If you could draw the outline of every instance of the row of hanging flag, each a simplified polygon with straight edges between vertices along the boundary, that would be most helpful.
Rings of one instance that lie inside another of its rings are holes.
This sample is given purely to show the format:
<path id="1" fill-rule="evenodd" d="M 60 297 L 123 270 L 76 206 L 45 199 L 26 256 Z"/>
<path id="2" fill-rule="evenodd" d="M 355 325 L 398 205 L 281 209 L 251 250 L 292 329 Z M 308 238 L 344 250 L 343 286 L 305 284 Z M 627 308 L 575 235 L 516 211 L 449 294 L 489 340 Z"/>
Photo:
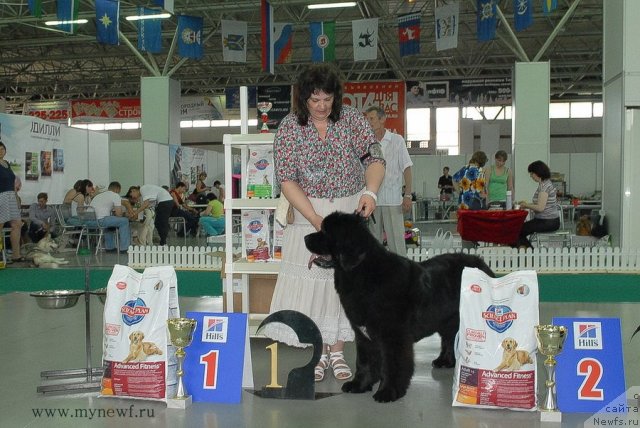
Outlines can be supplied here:
<path id="1" fill-rule="evenodd" d="M 268 0 L 261 0 L 262 70 L 274 74 L 274 65 L 290 62 L 292 52 L 293 24 L 273 22 L 273 8 Z M 457 48 L 459 20 L 459 3 L 453 1 L 447 4 L 440 2 L 435 9 L 435 25 L 436 47 L 438 51 Z M 352 20 L 353 61 L 365 61 L 377 59 L 379 31 L 377 18 Z M 188 58 L 199 59 L 203 57 L 203 18 L 194 16 L 178 15 L 178 55 Z M 223 60 L 231 62 L 246 62 L 247 40 L 247 21 L 221 20 Z M 120 2 L 115 0 L 96 0 L 96 13 L 97 41 L 104 44 L 119 44 L 119 34 Z M 309 23 L 311 51 L 311 60 L 315 62 L 334 61 L 335 57 L 336 26 L 334 21 Z M 400 57 L 414 55 L 420 53 L 421 16 L 419 12 L 397 16 Z M 158 53 L 162 52 L 162 19 L 144 19 L 137 21 L 138 31 L 138 49 L 143 52 Z M 495 39 L 497 23 L 497 0 L 477 0 L 477 39 L 482 42 Z M 514 26 L 517 32 L 528 28 L 533 22 L 533 0 L 514 0 Z M 79 0 L 56 0 L 58 20 L 65 21 L 77 19 Z M 40 17 L 42 13 L 42 0 L 27 0 L 32 15 Z M 557 8 L 557 0 L 541 0 L 543 12 L 548 15 Z M 173 13 L 174 0 L 153 0 L 155 5 Z M 144 7 L 137 7 L 138 15 L 157 15 L 157 10 Z M 74 33 L 76 24 L 64 24 L 58 26 L 61 30 Z"/>

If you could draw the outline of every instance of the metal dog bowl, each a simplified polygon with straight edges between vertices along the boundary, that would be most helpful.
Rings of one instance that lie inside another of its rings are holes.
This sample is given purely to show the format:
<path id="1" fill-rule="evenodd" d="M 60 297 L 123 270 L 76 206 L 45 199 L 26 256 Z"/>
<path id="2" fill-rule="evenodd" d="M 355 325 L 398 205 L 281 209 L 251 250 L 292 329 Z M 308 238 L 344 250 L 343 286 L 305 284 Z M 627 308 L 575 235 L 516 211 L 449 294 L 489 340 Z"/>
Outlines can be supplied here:
<path id="1" fill-rule="evenodd" d="M 80 290 L 48 290 L 31 293 L 29 294 L 37 299 L 36 300 L 39 307 L 45 309 L 63 309 L 75 306 L 80 296 L 84 294 L 84 291 Z"/>
<path id="2" fill-rule="evenodd" d="M 107 288 L 105 287 L 97 289 L 96 289 L 90 292 L 92 294 L 98 296 L 99 299 L 102 304 L 105 304 L 106 298 Z"/>

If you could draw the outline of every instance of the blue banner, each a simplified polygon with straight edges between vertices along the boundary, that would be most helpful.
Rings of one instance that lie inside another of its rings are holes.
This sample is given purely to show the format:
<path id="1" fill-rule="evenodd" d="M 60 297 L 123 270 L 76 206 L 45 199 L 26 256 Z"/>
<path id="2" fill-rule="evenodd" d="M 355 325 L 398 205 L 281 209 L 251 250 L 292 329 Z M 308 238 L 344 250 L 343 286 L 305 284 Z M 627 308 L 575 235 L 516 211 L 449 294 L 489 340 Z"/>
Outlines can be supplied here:
<path id="1" fill-rule="evenodd" d="M 412 55 L 419 54 L 420 50 L 420 34 L 421 16 L 419 12 L 410 14 L 398 16 L 398 32 L 400 56 L 402 57 Z"/>
<path id="2" fill-rule="evenodd" d="M 181 15 L 178 19 L 178 52 L 181 57 L 196 59 L 201 59 L 203 56 L 203 47 L 202 43 L 203 29 L 203 19 L 200 17 Z"/>
<path id="3" fill-rule="evenodd" d="M 208 402 L 237 403 L 241 401 L 242 384 L 245 359 L 245 351 L 248 347 L 247 320 L 247 314 L 241 313 L 219 313 L 187 312 L 186 317 L 197 320 L 197 324 L 192 343 L 189 347 L 185 348 L 186 356 L 184 363 L 184 370 L 186 374 L 184 381 L 187 392 L 192 395 L 194 402 Z"/>
<path id="4" fill-rule="evenodd" d="M 78 19 L 79 0 L 57 0 L 57 16 L 58 20 L 63 21 L 70 21 Z M 77 24 L 62 24 L 57 26 L 61 30 L 67 32 L 74 33 Z"/>
<path id="5" fill-rule="evenodd" d="M 517 31 L 521 31 L 527 28 L 533 24 L 533 7 L 532 0 L 514 0 L 514 26 Z"/>
<path id="6" fill-rule="evenodd" d="M 162 27 L 162 19 L 146 19 L 138 21 L 138 48 L 140 51 L 152 53 L 160 53 L 162 50 L 162 39 L 161 35 Z M 140 16 L 157 14 L 157 11 L 139 6 L 138 13 Z"/>
<path id="7" fill-rule="evenodd" d="M 544 14 L 549 14 L 554 11 L 557 7 L 558 6 L 557 1 L 558 0 L 543 0 L 543 10 Z"/>
<path id="8" fill-rule="evenodd" d="M 99 43 L 115 45 L 119 45 L 119 2 L 110 0 L 96 0 L 96 27 L 97 31 L 96 36 Z"/>
<path id="9" fill-rule="evenodd" d="M 497 21 L 497 15 L 496 4 L 491 0 L 477 0 L 477 37 L 480 42 L 493 40 L 495 37 Z"/>

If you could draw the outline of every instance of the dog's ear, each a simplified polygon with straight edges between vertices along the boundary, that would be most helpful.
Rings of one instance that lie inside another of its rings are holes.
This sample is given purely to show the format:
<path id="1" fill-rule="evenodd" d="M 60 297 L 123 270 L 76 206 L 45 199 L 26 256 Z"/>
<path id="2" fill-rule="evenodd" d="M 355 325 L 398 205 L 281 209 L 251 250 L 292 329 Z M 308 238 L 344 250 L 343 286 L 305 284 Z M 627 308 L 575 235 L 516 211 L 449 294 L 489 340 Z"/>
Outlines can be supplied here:
<path id="1" fill-rule="evenodd" d="M 353 252 L 340 252 L 338 256 L 338 261 L 341 267 L 346 271 L 352 270 L 363 262 L 365 258 L 365 254 L 362 253 L 360 254 Z"/>
<path id="2" fill-rule="evenodd" d="M 518 345 L 517 341 L 514 339 L 513 340 L 513 345 L 514 349 L 516 349 Z"/>

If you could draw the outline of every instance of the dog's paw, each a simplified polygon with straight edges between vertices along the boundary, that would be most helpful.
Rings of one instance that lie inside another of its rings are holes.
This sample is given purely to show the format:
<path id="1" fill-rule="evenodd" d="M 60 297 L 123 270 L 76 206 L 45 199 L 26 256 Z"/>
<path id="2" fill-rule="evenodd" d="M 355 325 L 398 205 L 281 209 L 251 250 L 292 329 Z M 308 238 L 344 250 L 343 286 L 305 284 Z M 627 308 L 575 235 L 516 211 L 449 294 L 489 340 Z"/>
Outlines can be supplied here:
<path id="1" fill-rule="evenodd" d="M 432 366 L 435 368 L 451 368 L 455 367 L 455 360 L 447 359 L 446 358 L 438 357 L 438 358 L 432 361 Z"/>
<path id="2" fill-rule="evenodd" d="M 346 381 L 342 386 L 342 391 L 346 393 L 362 393 L 373 390 L 372 389 L 372 385 L 362 385 L 358 382 L 354 381 Z"/>
<path id="3" fill-rule="evenodd" d="M 374 400 L 381 403 L 392 402 L 398 400 L 406 394 L 406 388 L 402 390 L 393 388 L 385 388 L 383 389 L 379 389 L 373 396 Z"/>

